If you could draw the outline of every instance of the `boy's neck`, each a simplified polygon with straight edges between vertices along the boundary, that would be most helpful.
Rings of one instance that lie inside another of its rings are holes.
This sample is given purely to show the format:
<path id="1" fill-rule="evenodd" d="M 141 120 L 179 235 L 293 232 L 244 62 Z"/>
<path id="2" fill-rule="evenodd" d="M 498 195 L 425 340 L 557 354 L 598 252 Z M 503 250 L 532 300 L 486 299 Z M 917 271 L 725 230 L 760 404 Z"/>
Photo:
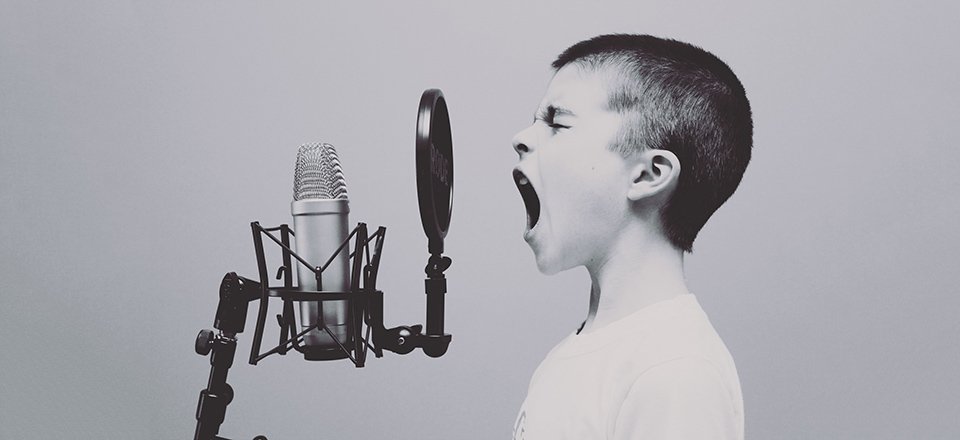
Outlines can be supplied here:
<path id="1" fill-rule="evenodd" d="M 623 234 L 617 244 L 606 257 L 587 266 L 592 282 L 588 315 L 580 334 L 587 333 L 605 326 L 652 304 L 688 293 L 683 271 L 683 252 L 658 235 L 652 236 L 635 230 L 640 234 Z"/>

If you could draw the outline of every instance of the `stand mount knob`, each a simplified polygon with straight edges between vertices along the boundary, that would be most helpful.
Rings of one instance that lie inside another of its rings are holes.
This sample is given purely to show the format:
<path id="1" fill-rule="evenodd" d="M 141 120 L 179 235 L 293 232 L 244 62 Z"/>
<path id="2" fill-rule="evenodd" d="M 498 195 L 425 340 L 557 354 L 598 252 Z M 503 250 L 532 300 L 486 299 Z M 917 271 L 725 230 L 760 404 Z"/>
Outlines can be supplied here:
<path id="1" fill-rule="evenodd" d="M 215 338 L 213 330 L 203 329 L 199 333 L 196 339 L 195 344 L 195 349 L 196 353 L 200 355 L 205 356 L 210 353 Z"/>

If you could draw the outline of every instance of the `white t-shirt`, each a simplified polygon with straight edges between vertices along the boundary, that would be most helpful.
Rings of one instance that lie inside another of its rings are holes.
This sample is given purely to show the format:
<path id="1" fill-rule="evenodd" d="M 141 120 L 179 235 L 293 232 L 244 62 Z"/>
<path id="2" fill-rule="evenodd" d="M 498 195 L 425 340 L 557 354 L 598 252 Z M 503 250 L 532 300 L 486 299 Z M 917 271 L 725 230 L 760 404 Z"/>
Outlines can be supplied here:
<path id="1" fill-rule="evenodd" d="M 694 296 L 686 294 L 653 304 L 606 326 L 581 335 L 574 333 L 563 340 L 546 356 L 532 377 L 526 397 L 515 424 L 513 440 L 568 440 L 612 439 L 617 440 L 710 439 L 743 440 L 743 404 L 739 380 L 733 360 Z"/>

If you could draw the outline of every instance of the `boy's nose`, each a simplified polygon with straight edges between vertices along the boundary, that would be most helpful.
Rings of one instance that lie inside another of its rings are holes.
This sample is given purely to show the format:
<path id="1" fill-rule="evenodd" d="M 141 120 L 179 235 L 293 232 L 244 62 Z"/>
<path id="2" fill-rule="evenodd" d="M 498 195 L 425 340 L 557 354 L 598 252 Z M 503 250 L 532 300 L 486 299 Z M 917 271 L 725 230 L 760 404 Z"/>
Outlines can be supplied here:
<path id="1" fill-rule="evenodd" d="M 512 141 L 513 148 L 517 153 L 521 159 L 526 155 L 533 151 L 532 144 L 527 133 L 529 129 L 520 132 L 515 135 Z"/>

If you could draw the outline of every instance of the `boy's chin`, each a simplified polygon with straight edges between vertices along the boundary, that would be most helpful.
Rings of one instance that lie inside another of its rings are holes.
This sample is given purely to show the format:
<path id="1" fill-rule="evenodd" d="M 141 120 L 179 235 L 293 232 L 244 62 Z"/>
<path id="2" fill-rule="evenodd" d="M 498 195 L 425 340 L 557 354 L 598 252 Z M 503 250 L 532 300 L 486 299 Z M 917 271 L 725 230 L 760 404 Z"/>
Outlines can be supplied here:
<path id="1" fill-rule="evenodd" d="M 545 275 L 553 275 L 571 268 L 569 265 L 564 265 L 562 261 L 555 257 L 554 258 L 536 253 L 536 259 L 538 270 Z"/>

